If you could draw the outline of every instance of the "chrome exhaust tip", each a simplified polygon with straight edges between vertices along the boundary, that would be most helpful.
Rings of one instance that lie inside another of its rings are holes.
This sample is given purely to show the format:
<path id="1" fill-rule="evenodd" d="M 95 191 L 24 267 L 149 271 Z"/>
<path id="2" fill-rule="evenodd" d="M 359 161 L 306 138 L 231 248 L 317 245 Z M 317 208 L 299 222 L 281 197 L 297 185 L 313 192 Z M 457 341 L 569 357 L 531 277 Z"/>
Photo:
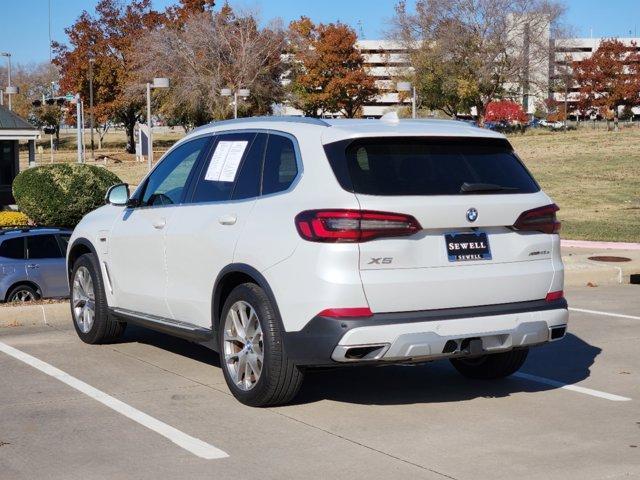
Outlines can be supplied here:
<path id="1" fill-rule="evenodd" d="M 346 346 L 338 345 L 333 352 L 332 359 L 338 362 L 346 362 L 369 361 L 381 359 L 391 345 L 388 344 L 371 344 L 367 345 L 358 345 Z"/>

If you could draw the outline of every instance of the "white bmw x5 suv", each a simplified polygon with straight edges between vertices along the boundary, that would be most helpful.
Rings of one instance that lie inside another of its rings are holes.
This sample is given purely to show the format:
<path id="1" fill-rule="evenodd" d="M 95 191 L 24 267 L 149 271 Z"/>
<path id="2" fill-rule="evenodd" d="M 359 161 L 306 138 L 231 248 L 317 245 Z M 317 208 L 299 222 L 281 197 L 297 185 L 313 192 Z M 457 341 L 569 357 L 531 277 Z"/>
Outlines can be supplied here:
<path id="1" fill-rule="evenodd" d="M 529 347 L 564 337 L 569 313 L 565 299 L 556 206 L 540 188 L 502 135 L 455 121 L 322 120 L 303 118 L 272 117 L 220 122 L 197 129 L 173 146 L 130 196 L 127 184 L 113 186 L 107 194 L 107 205 L 88 214 L 73 232 L 67 256 L 74 324 L 80 338 L 87 343 L 113 342 L 131 322 L 210 346 L 219 353 L 224 376 L 232 393 L 243 403 L 257 407 L 288 402 L 296 395 L 307 367 L 422 362 L 446 358 L 466 377 L 491 379 L 510 375 L 523 366 Z"/>

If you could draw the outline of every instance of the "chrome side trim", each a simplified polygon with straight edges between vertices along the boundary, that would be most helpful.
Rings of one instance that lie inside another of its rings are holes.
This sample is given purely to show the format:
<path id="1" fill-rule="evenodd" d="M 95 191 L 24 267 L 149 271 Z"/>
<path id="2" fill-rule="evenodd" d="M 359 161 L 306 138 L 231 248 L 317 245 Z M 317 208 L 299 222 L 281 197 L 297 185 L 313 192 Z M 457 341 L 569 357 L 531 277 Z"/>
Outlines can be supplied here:
<path id="1" fill-rule="evenodd" d="M 110 313 L 115 316 L 127 322 L 130 322 L 148 328 L 195 341 L 206 341 L 213 338 L 212 330 L 208 329 L 185 322 L 168 318 L 120 308 L 110 308 Z"/>

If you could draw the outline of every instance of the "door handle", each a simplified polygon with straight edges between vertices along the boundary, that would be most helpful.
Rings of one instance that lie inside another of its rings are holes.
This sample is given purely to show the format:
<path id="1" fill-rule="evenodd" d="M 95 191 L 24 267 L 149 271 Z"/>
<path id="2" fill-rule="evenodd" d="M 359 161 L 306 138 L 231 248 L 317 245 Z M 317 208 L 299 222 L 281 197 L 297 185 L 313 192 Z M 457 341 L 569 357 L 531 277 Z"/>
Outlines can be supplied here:
<path id="1" fill-rule="evenodd" d="M 26 267 L 31 269 L 35 269 L 39 268 L 39 265 L 37 264 L 27 264 Z"/>
<path id="2" fill-rule="evenodd" d="M 156 229 L 163 229 L 166 225 L 166 220 L 164 217 L 153 222 L 153 227 Z"/>
<path id="3" fill-rule="evenodd" d="M 235 224 L 237 220 L 237 216 L 235 215 L 225 215 L 219 218 L 219 223 L 222 225 L 233 225 Z"/>

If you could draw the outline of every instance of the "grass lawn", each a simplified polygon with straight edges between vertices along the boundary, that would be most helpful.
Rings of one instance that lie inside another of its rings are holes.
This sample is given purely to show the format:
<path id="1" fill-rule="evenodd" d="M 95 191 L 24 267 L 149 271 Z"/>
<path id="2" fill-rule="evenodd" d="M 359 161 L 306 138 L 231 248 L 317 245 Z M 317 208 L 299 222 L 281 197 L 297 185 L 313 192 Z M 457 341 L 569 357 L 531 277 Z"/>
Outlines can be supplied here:
<path id="1" fill-rule="evenodd" d="M 562 231 L 563 238 L 593 240 L 640 242 L 640 128 L 632 127 L 616 133 L 584 127 L 576 131 L 565 132 L 534 132 L 509 138 L 516 150 L 543 188 L 561 208 L 559 216 L 563 224 Z"/>
<path id="2" fill-rule="evenodd" d="M 625 128 L 620 132 L 608 132 L 602 129 L 593 130 L 587 126 L 576 131 L 564 132 L 532 131 L 524 135 L 514 135 L 509 138 L 516 150 L 543 188 L 561 208 L 559 215 L 563 223 L 562 238 L 594 240 L 640 242 L 640 127 Z M 103 149 L 96 154 L 97 162 L 115 173 L 124 181 L 136 186 L 147 171 L 146 163 L 136 162 L 134 155 L 124 153 L 124 132 L 113 132 L 106 135 Z M 176 140 L 184 134 L 180 128 L 174 131 L 154 136 L 156 160 Z M 62 148 L 67 148 L 56 153 L 55 161 L 75 161 L 75 137 L 71 134 L 63 137 Z M 49 163 L 48 141 L 42 141 L 45 148 L 43 163 Z M 21 169 L 26 168 L 26 151 L 21 153 Z M 108 156 L 106 163 L 101 159 Z"/>

